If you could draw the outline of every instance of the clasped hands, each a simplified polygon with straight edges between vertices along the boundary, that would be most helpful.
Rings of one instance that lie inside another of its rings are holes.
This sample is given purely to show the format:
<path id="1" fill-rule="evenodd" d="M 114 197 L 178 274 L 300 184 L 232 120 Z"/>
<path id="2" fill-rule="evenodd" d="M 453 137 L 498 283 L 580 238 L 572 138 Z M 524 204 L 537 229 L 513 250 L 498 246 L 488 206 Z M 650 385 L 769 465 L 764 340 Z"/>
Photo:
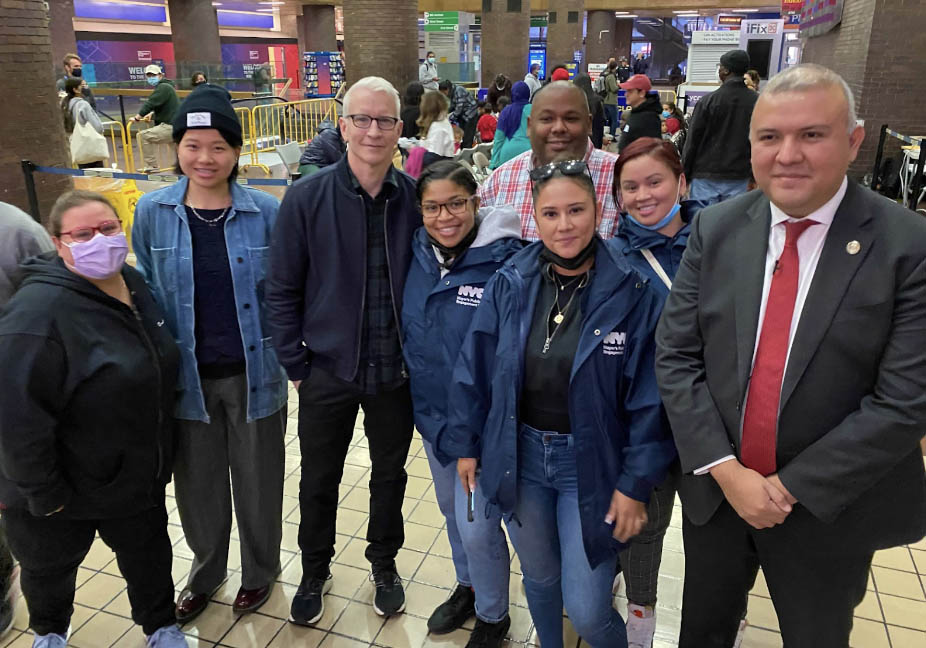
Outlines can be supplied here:
<path id="1" fill-rule="evenodd" d="M 792 510 L 797 501 L 782 483 L 777 473 L 765 477 L 732 458 L 711 468 L 710 473 L 721 488 L 727 500 L 739 516 L 756 529 L 765 529 L 783 523 Z"/>

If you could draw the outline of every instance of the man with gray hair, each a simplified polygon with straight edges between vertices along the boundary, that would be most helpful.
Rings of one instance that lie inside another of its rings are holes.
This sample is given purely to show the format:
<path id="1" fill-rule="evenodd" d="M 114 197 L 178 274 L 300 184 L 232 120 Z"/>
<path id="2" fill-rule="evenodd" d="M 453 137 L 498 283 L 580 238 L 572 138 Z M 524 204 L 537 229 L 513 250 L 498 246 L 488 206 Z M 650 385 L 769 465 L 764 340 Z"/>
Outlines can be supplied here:
<path id="1" fill-rule="evenodd" d="M 362 408 L 369 451 L 369 511 L 366 556 L 372 567 L 371 580 L 375 583 L 374 610 L 385 617 L 403 611 L 406 597 L 394 561 L 404 541 L 402 509 L 407 477 L 404 467 L 412 437 L 413 417 L 408 377 L 402 356 L 398 315 L 401 311 L 405 277 L 412 253 L 412 234 L 422 223 L 413 179 L 393 167 L 393 158 L 402 128 L 399 94 L 387 80 L 368 76 L 353 84 L 345 95 L 339 126 L 348 150 L 341 160 L 296 183 L 287 193 L 280 208 L 271 243 L 266 308 L 274 349 L 299 395 L 299 435 L 302 460 L 299 494 L 301 517 L 298 539 L 302 555 L 302 581 L 292 603 L 290 622 L 309 626 L 319 621 L 324 613 L 324 594 L 331 588 L 330 562 L 334 554 L 339 485 L 354 432 L 358 408 Z"/>
<path id="2" fill-rule="evenodd" d="M 692 224 L 689 241 L 657 331 L 657 377 L 680 457 L 686 568 L 679 648 L 727 648 L 732 645 L 760 566 L 776 611 L 784 645 L 844 648 L 849 644 L 854 609 L 864 598 L 874 551 L 917 541 L 926 534 L 926 477 L 919 443 L 926 428 L 926 349 L 921 342 L 926 325 L 926 220 L 846 178 L 865 135 L 856 122 L 852 93 L 839 75 L 818 65 L 799 65 L 774 77 L 757 100 L 750 129 L 752 169 L 759 189 L 701 211 Z"/>

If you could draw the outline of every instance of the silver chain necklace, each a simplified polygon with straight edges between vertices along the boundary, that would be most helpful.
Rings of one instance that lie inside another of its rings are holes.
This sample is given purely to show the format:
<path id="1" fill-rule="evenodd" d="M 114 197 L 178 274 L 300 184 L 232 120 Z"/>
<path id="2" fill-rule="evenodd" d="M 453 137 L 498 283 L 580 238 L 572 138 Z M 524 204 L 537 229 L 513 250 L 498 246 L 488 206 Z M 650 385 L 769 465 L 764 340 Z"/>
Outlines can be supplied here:
<path id="1" fill-rule="evenodd" d="M 220 221 L 225 218 L 231 206 L 226 206 L 220 215 L 212 219 L 208 219 L 199 214 L 195 207 L 191 205 L 187 205 L 190 209 L 196 218 L 210 226 L 217 226 Z"/>
<path id="2" fill-rule="evenodd" d="M 561 284 L 555 277 L 555 273 L 551 268 L 550 272 L 554 279 L 555 284 L 558 289 L 556 293 L 554 302 L 549 311 L 545 322 L 546 334 L 546 338 L 542 350 L 542 354 L 546 355 L 550 348 L 553 338 L 558 331 L 565 318 L 565 316 L 577 293 L 586 286 L 589 278 L 588 271 L 570 282 Z M 577 281 L 578 285 L 563 308 L 559 309 L 559 293 Z M 556 325 L 552 332 L 550 330 L 550 322 L 551 316 Z M 557 313 L 553 316 L 553 309 L 556 309 Z"/>

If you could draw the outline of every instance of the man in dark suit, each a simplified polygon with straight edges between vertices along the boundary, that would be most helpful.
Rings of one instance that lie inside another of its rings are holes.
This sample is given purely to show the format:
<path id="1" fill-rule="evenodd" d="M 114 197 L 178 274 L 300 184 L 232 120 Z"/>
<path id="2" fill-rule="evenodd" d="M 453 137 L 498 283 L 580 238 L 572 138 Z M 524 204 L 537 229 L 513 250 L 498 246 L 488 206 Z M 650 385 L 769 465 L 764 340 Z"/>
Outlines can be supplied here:
<path id="1" fill-rule="evenodd" d="M 872 557 L 875 550 L 916 541 L 926 533 L 926 478 L 919 444 L 926 424 L 926 220 L 845 179 L 865 133 L 856 124 L 852 94 L 841 77 L 821 66 L 801 65 L 778 74 L 764 90 L 753 113 L 750 133 L 752 166 L 759 189 L 702 211 L 692 226 L 688 246 L 657 332 L 657 375 L 681 459 L 686 565 L 680 648 L 730 648 L 760 565 L 777 612 L 785 647 L 846 648 L 851 630 L 853 609 L 864 597 Z"/>

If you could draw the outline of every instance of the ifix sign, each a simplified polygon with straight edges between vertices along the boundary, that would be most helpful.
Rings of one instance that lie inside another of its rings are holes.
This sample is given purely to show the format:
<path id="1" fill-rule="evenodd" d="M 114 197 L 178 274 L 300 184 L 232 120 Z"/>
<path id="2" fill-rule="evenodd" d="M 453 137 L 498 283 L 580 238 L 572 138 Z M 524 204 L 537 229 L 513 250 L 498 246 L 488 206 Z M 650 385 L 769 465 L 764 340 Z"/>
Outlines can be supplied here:
<path id="1" fill-rule="evenodd" d="M 749 34 L 773 35 L 779 33 L 778 22 L 747 22 L 746 33 Z"/>

